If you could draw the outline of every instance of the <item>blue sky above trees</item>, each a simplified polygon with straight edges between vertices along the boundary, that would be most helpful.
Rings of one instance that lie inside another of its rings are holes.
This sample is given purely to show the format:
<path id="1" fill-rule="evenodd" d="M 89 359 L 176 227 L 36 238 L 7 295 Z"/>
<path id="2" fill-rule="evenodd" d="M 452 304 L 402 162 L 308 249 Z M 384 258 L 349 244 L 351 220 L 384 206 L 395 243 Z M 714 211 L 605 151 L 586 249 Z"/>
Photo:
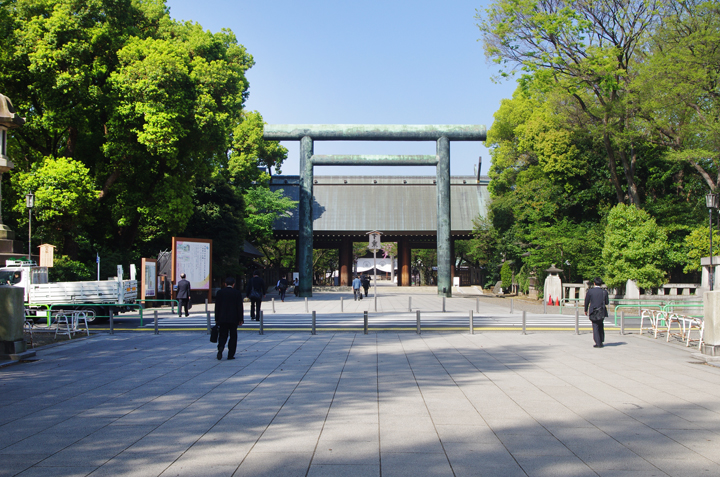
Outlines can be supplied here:
<path id="1" fill-rule="evenodd" d="M 515 85 L 513 81 L 494 84 L 491 79 L 498 67 L 486 63 L 475 18 L 476 9 L 483 9 L 490 2 L 461 0 L 451 2 L 393 0 L 356 2 L 272 0 L 263 2 L 223 0 L 167 0 L 171 16 L 179 20 L 191 20 L 214 32 L 229 27 L 256 61 L 249 71 L 250 93 L 247 108 L 261 113 L 267 123 L 482 124 L 489 128 L 502 99 L 511 97 Z M 319 154 L 435 154 L 434 143 L 376 143 L 326 142 L 316 144 L 315 152 Z M 451 144 L 451 173 L 458 175 L 472 174 L 479 155 L 483 158 L 482 172 L 486 175 L 490 162 L 489 152 L 482 143 L 456 143 Z M 317 174 L 396 174 L 411 175 L 434 174 L 432 167 L 321 167 Z M 289 157 L 283 169 L 284 174 L 298 174 L 298 144 L 288 141 Z"/>

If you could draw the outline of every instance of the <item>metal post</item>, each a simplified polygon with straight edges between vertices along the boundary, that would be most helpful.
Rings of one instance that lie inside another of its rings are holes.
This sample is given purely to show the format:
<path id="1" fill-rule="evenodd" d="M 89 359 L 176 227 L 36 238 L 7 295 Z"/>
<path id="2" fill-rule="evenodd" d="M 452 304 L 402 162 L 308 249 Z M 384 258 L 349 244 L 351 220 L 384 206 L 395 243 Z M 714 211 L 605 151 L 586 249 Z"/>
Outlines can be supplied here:
<path id="1" fill-rule="evenodd" d="M 305 297 L 305 312 L 307 313 L 309 312 L 308 305 L 308 299 L 309 298 Z"/>
<path id="2" fill-rule="evenodd" d="M 513 314 L 514 312 L 514 299 L 511 299 L 510 302 L 510 313 Z"/>
<path id="3" fill-rule="evenodd" d="M 446 312 L 446 298 L 444 295 L 442 298 L 442 312 Z"/>
<path id="4" fill-rule="evenodd" d="M 712 208 L 709 208 L 709 213 L 710 245 L 710 255 L 709 280 L 709 286 L 711 292 L 714 288 L 714 273 L 713 264 L 712 233 L 713 229 L 712 218 Z"/>
<path id="5" fill-rule="evenodd" d="M 451 296 L 452 292 L 451 267 L 451 214 L 450 159 L 450 142 L 448 136 L 441 136 L 436 143 L 436 153 L 438 161 L 436 168 L 437 200 L 437 284 L 438 294 L 445 296 Z"/>
<path id="6" fill-rule="evenodd" d="M 316 335 L 316 311 L 312 311 L 312 329 L 311 333 L 312 335 Z"/>
<path id="7" fill-rule="evenodd" d="M 474 319 L 473 310 L 469 310 L 469 328 L 470 334 L 474 334 Z"/>
<path id="8" fill-rule="evenodd" d="M 143 317 L 144 304 L 142 303 L 140 303 L 139 311 L 140 319 L 140 326 L 143 327 L 144 325 L 144 315 Z"/>
<path id="9" fill-rule="evenodd" d="M 624 329 L 624 323 L 625 325 L 624 318 L 624 311 L 621 311 L 620 316 L 620 334 L 623 335 L 625 334 Z"/>
<path id="10" fill-rule="evenodd" d="M 522 334 L 525 335 L 526 333 L 526 311 L 523 311 L 522 314 Z"/>
<path id="11" fill-rule="evenodd" d="M 313 166 L 311 158 L 313 154 L 313 139 L 309 136 L 304 136 L 300 141 L 300 179 L 299 202 L 298 264 L 300 273 L 299 282 L 299 296 L 304 297 L 312 296 L 313 262 L 313 224 L 312 209 L 313 187 Z"/>
<path id="12" fill-rule="evenodd" d="M 417 334 L 421 334 L 421 314 L 420 310 L 417 310 L 416 312 Z"/>
<path id="13" fill-rule="evenodd" d="M 364 321 L 364 334 L 367 335 L 368 333 L 368 311 L 364 311 L 363 319 Z"/>
<path id="14" fill-rule="evenodd" d="M 376 259 L 377 249 L 373 249 L 374 267 L 374 311 L 377 312 L 377 268 Z"/>
<path id="15" fill-rule="evenodd" d="M 479 297 L 476 297 L 476 312 L 479 313 L 480 304 L 479 299 Z"/>
<path id="16" fill-rule="evenodd" d="M 209 299 L 205 298 L 205 311 L 207 315 L 208 312 L 208 300 Z"/>
<path id="17" fill-rule="evenodd" d="M 211 316 L 209 310 L 206 310 L 206 315 L 207 329 L 206 334 L 210 334 L 211 330 Z"/>
<path id="18" fill-rule="evenodd" d="M 110 328 L 109 332 L 112 336 L 114 333 L 114 315 L 112 307 L 110 307 L 109 310 L 109 328 Z"/>
<path id="19" fill-rule="evenodd" d="M 547 302 L 543 297 L 543 313 L 546 314 L 547 314 Z"/>
<path id="20" fill-rule="evenodd" d="M 259 311 L 259 333 L 260 335 L 264 335 L 264 320 L 263 311 Z"/>
<path id="21" fill-rule="evenodd" d="M 157 335 L 159 334 L 158 321 L 158 313 L 156 309 L 154 312 L 154 334 Z"/>
<path id="22" fill-rule="evenodd" d="M 340 300 L 341 313 L 344 312 L 344 304 L 343 297 L 341 297 Z"/>
<path id="23" fill-rule="evenodd" d="M 575 334 L 578 335 L 579 335 L 579 308 L 576 307 L 575 312 Z"/>
<path id="24" fill-rule="evenodd" d="M 408 312 L 411 312 L 412 308 L 412 297 L 410 296 L 411 297 L 407 297 L 409 298 L 408 305 Z"/>
<path id="25" fill-rule="evenodd" d="M 273 314 L 274 313 L 276 313 L 275 304 L 275 299 L 273 298 L 271 299 L 272 305 Z"/>

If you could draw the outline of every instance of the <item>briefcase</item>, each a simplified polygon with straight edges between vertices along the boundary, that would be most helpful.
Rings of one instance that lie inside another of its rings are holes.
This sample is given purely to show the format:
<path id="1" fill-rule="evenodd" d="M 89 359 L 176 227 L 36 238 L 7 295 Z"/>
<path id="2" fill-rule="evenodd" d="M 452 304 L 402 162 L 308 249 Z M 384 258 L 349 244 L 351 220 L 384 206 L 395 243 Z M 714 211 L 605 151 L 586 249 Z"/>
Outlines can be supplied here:
<path id="1" fill-rule="evenodd" d="M 213 343 L 217 343 L 218 339 L 219 329 L 217 324 L 211 328 L 210 338 L 210 342 Z"/>

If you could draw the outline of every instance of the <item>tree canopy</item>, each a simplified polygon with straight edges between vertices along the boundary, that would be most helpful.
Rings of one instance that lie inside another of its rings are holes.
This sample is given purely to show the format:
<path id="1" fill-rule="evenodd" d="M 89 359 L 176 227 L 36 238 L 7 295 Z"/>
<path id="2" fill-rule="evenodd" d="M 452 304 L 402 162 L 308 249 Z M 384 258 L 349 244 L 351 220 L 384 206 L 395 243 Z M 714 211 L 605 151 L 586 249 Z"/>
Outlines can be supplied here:
<path id="1" fill-rule="evenodd" d="M 0 88 L 27 121 L 24 127 L 11 131 L 10 154 L 17 167 L 3 180 L 6 206 L 15 202 L 9 221 L 20 227 L 27 221 L 21 201 L 26 192 L 35 190 L 39 239 L 52 242 L 73 259 L 95 257 L 95 251 L 119 251 L 125 262 L 154 255 L 168 244 L 170 236 L 191 233 L 206 238 L 219 238 L 215 248 L 218 256 L 235 257 L 247 232 L 255 229 L 256 214 L 248 224 L 247 194 L 260 194 L 272 167 L 279 171 L 287 152 L 282 146 L 262 140 L 263 122 L 261 114 L 244 110 L 249 84 L 245 75 L 255 62 L 229 29 L 211 33 L 196 23 L 171 20 L 163 0 L 11 0 L 0 6 Z M 279 211 L 285 204 L 273 196 L 261 206 Z"/>

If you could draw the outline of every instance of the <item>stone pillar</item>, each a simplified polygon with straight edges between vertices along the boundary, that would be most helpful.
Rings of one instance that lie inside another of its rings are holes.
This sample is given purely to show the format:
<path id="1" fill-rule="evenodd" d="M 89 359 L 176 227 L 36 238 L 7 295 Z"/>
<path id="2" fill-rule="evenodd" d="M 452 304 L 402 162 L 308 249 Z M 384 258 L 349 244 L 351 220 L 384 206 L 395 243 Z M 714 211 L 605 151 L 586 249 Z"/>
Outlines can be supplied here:
<path id="1" fill-rule="evenodd" d="M 312 297 L 313 264 L 313 215 L 312 211 L 313 191 L 313 167 L 311 159 L 313 152 L 313 141 L 311 137 L 305 135 L 300 142 L 300 172 L 299 211 L 299 244 L 298 249 L 299 297 Z"/>
<path id="2" fill-rule="evenodd" d="M 353 248 L 353 242 L 351 238 L 343 238 L 339 249 L 340 275 L 340 286 L 351 286 L 353 270 L 352 256 Z"/>
<path id="3" fill-rule="evenodd" d="M 703 343 L 701 349 L 703 354 L 714 356 L 720 356 L 720 291 L 708 292 L 703 293 L 704 313 L 704 330 Z"/>
<path id="4" fill-rule="evenodd" d="M 450 255 L 451 259 L 450 273 L 451 279 L 451 284 L 454 284 L 454 279 L 456 275 L 456 264 L 455 247 L 454 240 L 451 240 L 450 245 L 450 251 L 451 251 Z"/>
<path id="5" fill-rule="evenodd" d="M 24 340 L 24 289 L 19 287 L 5 286 L 0 286 L 0 359 L 8 359 L 17 360 L 35 356 L 36 352 L 32 350 L 28 351 Z"/>
<path id="6" fill-rule="evenodd" d="M 451 212 L 450 179 L 450 140 L 444 136 L 437 140 L 436 148 L 438 161 L 436 170 L 437 196 L 437 264 L 438 271 L 437 282 L 438 295 L 452 297 L 451 262 Z"/>

